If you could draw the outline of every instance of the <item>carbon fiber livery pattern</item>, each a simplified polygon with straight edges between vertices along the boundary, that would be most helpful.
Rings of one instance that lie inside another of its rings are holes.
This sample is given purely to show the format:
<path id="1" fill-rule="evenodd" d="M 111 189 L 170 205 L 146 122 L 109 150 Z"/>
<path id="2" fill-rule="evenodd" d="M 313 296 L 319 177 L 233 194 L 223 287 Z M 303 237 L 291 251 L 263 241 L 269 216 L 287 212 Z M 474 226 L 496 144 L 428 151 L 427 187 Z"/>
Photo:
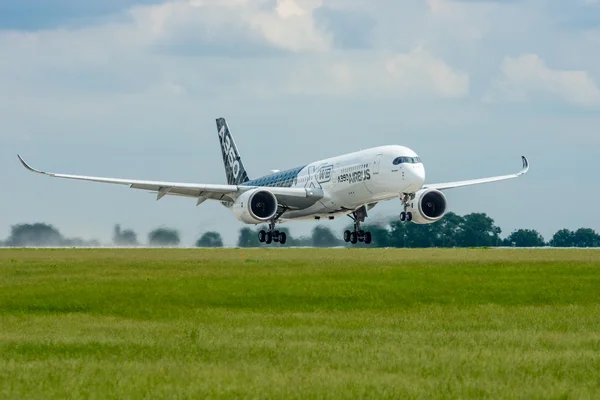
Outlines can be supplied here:
<path id="1" fill-rule="evenodd" d="M 248 175 L 241 160 L 239 152 L 224 118 L 218 118 L 216 121 L 219 140 L 221 147 L 226 176 L 228 185 L 240 185 L 249 181 Z"/>
<path id="2" fill-rule="evenodd" d="M 254 186 L 277 187 L 293 187 L 296 183 L 297 177 L 300 172 L 305 166 L 292 169 L 275 173 L 268 175 L 246 182 L 243 186 Z"/>

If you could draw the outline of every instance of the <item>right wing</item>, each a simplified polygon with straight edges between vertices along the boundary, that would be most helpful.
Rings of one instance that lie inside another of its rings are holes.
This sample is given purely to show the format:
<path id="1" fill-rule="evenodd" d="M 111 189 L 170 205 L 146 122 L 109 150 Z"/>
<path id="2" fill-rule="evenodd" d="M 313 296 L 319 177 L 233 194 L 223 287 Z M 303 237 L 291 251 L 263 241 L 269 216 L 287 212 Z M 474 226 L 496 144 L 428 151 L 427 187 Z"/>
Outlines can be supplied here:
<path id="1" fill-rule="evenodd" d="M 33 172 L 53 177 L 105 183 L 127 185 L 131 188 L 147 190 L 157 193 L 157 201 L 166 195 L 171 195 L 198 198 L 198 205 L 208 199 L 223 201 L 233 201 L 244 192 L 259 187 L 255 186 L 247 186 L 212 184 L 205 184 L 170 182 L 137 180 L 89 176 L 62 174 L 47 172 L 36 169 L 27 164 L 19 154 L 19 159 L 25 168 Z M 275 187 L 264 187 L 276 196 L 280 205 L 292 209 L 301 209 L 312 205 L 323 197 L 322 190 L 318 189 Z"/>
<path id="2" fill-rule="evenodd" d="M 473 185 L 486 183 L 499 181 L 503 180 L 516 178 L 526 173 L 529 169 L 529 163 L 526 157 L 522 155 L 522 169 L 518 173 L 507 175 L 485 178 L 444 183 L 432 184 L 426 184 L 422 187 L 441 190 L 460 187 Z"/>

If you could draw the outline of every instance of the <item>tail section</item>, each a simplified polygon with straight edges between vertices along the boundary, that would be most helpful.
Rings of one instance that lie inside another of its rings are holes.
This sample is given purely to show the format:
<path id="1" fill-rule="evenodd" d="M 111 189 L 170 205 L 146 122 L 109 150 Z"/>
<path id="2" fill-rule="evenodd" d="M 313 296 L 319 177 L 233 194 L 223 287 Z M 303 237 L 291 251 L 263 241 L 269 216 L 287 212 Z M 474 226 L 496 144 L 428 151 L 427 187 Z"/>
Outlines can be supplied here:
<path id="1" fill-rule="evenodd" d="M 239 152 L 224 118 L 218 118 L 216 121 L 218 132 L 226 174 L 228 184 L 233 185 L 239 185 L 249 181 L 249 179 L 240 157 Z"/>

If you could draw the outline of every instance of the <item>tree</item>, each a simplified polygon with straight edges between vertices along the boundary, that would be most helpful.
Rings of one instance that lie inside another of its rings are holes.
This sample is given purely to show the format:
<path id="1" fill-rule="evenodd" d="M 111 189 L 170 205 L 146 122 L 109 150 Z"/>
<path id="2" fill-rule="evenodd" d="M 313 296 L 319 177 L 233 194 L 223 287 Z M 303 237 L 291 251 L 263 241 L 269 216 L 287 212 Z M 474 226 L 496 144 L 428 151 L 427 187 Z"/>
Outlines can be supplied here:
<path id="1" fill-rule="evenodd" d="M 389 245 L 395 247 L 425 248 L 441 246 L 442 241 L 441 226 L 439 221 L 431 224 L 417 224 L 409 222 L 403 222 L 398 219 L 392 221 L 390 226 Z"/>
<path id="2" fill-rule="evenodd" d="M 484 213 L 473 213 L 464 216 L 464 220 L 460 237 L 459 245 L 468 247 L 491 246 L 496 246 L 499 242 L 499 234 L 501 233 L 501 229 L 495 225 L 494 220 Z"/>
<path id="3" fill-rule="evenodd" d="M 378 224 L 376 225 L 365 225 L 362 229 L 371 233 L 372 237 L 372 242 L 369 244 L 359 243 L 360 246 L 369 247 L 391 247 L 390 240 L 390 232 L 388 228 L 385 224 Z"/>
<path id="4" fill-rule="evenodd" d="M 259 247 L 261 244 L 258 239 L 257 232 L 252 229 L 248 227 L 242 227 L 239 231 L 238 240 L 238 244 L 237 242 L 238 247 Z"/>
<path id="5" fill-rule="evenodd" d="M 438 246 L 443 247 L 455 247 L 459 246 L 459 243 L 463 234 L 464 224 L 465 222 L 463 217 L 458 215 L 453 212 L 449 212 L 438 222 L 439 226 L 439 234 L 440 234 Z"/>
<path id="6" fill-rule="evenodd" d="M 40 223 L 35 223 L 33 224 L 19 224 L 11 226 L 11 233 L 6 242 L 6 245 L 16 247 L 37 246 L 41 247 L 48 246 L 64 246 L 64 238 L 56 228 L 51 225 Z"/>
<path id="7" fill-rule="evenodd" d="M 391 221 L 390 226 L 390 231 L 388 241 L 389 246 L 394 247 L 400 248 L 409 247 L 408 239 L 407 234 L 407 225 L 410 223 L 403 222 L 396 218 Z"/>
<path id="8" fill-rule="evenodd" d="M 600 236 L 593 229 L 587 228 L 580 228 L 573 233 L 574 246 L 579 247 L 596 247 L 600 246 Z"/>
<path id="9" fill-rule="evenodd" d="M 332 247 L 340 245 L 339 239 L 337 238 L 329 228 L 321 225 L 316 225 L 312 232 L 312 240 L 313 246 L 318 247 Z"/>
<path id="10" fill-rule="evenodd" d="M 149 244 L 150 246 L 165 247 L 174 247 L 179 245 L 180 241 L 179 233 L 175 230 L 166 228 L 157 228 L 149 233 L 148 238 Z"/>
<path id="11" fill-rule="evenodd" d="M 545 242 L 541 234 L 535 230 L 529 229 L 521 229 L 513 231 L 504 241 L 505 246 L 526 247 L 541 247 L 545 245 Z"/>
<path id="12" fill-rule="evenodd" d="M 552 247 L 575 247 L 575 240 L 574 233 L 567 229 L 561 229 L 554 234 L 553 237 L 549 243 Z"/>
<path id="13" fill-rule="evenodd" d="M 301 236 L 299 237 L 295 237 L 290 240 L 289 237 L 286 243 L 286 245 L 288 245 L 298 247 L 312 247 L 313 243 L 313 241 L 312 237 L 308 236 Z"/>
<path id="14" fill-rule="evenodd" d="M 118 246 L 137 246 L 138 244 L 137 237 L 136 233 L 132 230 L 127 229 L 127 230 L 122 231 L 120 225 L 116 224 L 114 230 L 113 243 Z"/>
<path id="15" fill-rule="evenodd" d="M 223 247 L 223 242 L 221 234 L 217 232 L 213 232 L 209 231 L 204 233 L 196 243 L 196 247 Z"/>

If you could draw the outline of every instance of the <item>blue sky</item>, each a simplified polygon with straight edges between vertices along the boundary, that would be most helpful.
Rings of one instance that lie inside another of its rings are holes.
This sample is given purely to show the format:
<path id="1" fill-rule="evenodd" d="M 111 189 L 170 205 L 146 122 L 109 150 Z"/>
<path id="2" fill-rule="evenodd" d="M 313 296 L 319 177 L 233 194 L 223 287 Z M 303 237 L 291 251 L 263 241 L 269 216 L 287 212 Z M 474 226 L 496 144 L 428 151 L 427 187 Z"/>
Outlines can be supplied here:
<path id="1" fill-rule="evenodd" d="M 143 240 L 153 227 L 164 225 L 178 228 L 189 246 L 202 231 L 218 229 L 232 245 L 241 224 L 219 204 L 207 202 L 197 208 L 193 200 L 167 197 L 157 203 L 152 195 L 122 187 L 51 179 L 27 173 L 16 160 L 17 151 L 35 166 L 54 171 L 133 178 L 219 183 L 225 181 L 214 120 L 226 116 L 250 174 L 255 176 L 344 152 L 384 144 L 409 145 L 425 160 L 428 182 L 474 178 L 517 171 L 521 153 L 531 158 L 531 172 L 520 180 L 447 191 L 451 210 L 462 214 L 475 211 L 491 214 L 506 234 L 519 227 L 536 227 L 548 239 L 557 228 L 588 226 L 600 231 L 600 216 L 585 200 L 600 197 L 596 164 L 600 139 L 600 2 L 592 0 L 453 1 L 449 0 L 407 1 L 323 0 L 39 1 L 10 0 L 0 3 L 0 177 L 6 192 L 0 198 L 0 237 L 7 236 L 12 223 L 42 221 L 55 224 L 65 235 L 110 240 L 114 223 L 134 228 Z M 399 214 L 399 201 L 379 204 L 370 215 L 375 220 Z M 292 233 L 307 234 L 315 223 L 289 223 Z M 325 223 L 340 230 L 348 221 L 333 221 Z"/>

